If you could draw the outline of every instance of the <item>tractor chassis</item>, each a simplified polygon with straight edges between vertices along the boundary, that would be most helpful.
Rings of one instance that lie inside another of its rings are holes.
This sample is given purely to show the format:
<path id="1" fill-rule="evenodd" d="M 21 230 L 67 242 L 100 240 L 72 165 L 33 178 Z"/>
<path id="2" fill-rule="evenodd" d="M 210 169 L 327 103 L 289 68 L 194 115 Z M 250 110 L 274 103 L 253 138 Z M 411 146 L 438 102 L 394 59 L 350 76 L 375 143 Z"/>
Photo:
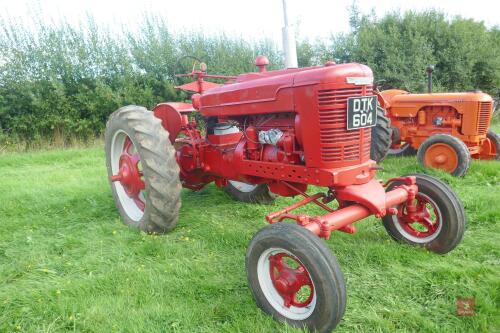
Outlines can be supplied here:
<path id="1" fill-rule="evenodd" d="M 395 215 L 399 213 L 397 206 L 404 204 L 406 218 L 416 221 L 420 220 L 420 216 L 414 199 L 418 191 L 415 176 L 410 176 L 390 179 L 383 185 L 376 180 L 360 185 L 353 185 L 335 189 L 331 189 L 326 193 L 317 193 L 313 195 L 309 195 L 287 182 L 280 182 L 305 198 L 276 212 L 271 213 L 266 216 L 267 223 L 273 224 L 288 219 L 294 220 L 299 225 L 309 230 L 321 238 L 329 239 L 332 231 L 337 230 L 348 233 L 356 233 L 356 228 L 351 224 L 374 214 L 378 219 L 386 214 Z M 291 211 L 311 203 L 315 204 L 329 213 L 321 216 L 312 216 L 301 214 L 291 214 Z M 390 191 L 386 192 L 382 189 L 395 180 L 404 183 L 395 187 Z M 339 203 L 339 208 L 335 210 L 325 204 L 337 199 Z"/>

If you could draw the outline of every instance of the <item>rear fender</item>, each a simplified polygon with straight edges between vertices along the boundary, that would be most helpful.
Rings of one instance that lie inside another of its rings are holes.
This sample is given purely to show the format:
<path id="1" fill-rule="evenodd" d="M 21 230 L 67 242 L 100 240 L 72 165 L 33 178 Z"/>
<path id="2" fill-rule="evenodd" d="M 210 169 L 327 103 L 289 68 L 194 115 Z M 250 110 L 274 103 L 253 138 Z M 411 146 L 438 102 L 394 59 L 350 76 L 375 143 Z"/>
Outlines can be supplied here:
<path id="1" fill-rule="evenodd" d="M 161 103 L 156 106 L 153 110 L 154 115 L 162 121 L 162 126 L 169 134 L 170 143 L 174 143 L 176 138 L 181 130 L 183 126 L 187 125 L 187 114 L 195 111 L 192 105 L 188 103 L 172 102 L 167 103 Z"/>

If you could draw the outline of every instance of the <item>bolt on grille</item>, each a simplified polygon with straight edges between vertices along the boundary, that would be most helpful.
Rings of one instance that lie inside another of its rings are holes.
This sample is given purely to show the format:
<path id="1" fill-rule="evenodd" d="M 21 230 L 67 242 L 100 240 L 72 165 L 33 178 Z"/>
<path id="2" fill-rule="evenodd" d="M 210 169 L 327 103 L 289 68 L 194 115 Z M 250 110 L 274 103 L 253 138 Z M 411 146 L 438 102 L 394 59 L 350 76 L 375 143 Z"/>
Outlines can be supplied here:
<path id="1" fill-rule="evenodd" d="M 479 105 L 479 109 L 477 123 L 477 130 L 478 134 L 482 135 L 487 133 L 491 115 L 492 109 L 492 103 L 490 102 L 480 102 Z"/>
<path id="2" fill-rule="evenodd" d="M 323 162 L 333 162 L 349 160 L 368 160 L 370 156 L 371 128 L 347 131 L 346 122 L 347 124 L 347 98 L 367 95 L 372 95 L 372 86 L 365 87 L 367 88 L 359 87 L 340 89 L 328 89 L 318 90 L 318 101 L 320 130 L 321 156 Z"/>

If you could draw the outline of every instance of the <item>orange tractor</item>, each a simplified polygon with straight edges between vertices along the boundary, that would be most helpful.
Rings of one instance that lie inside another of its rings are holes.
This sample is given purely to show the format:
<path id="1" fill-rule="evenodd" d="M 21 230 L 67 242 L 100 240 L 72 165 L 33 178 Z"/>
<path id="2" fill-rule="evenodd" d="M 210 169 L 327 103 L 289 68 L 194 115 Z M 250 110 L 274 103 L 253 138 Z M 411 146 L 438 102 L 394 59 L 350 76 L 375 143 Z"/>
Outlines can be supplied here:
<path id="1" fill-rule="evenodd" d="M 455 176 L 464 176 L 469 168 L 471 158 L 487 160 L 500 159 L 500 136 L 489 129 L 493 111 L 493 101 L 492 97 L 478 90 L 460 93 L 432 93 L 432 76 L 433 66 L 427 67 L 429 92 L 425 94 L 412 94 L 403 90 L 392 89 L 379 92 L 378 97 L 379 103 L 386 111 L 391 121 L 392 131 L 392 140 L 388 155 L 399 156 L 416 154 L 420 163 L 425 166 L 444 170 Z"/>

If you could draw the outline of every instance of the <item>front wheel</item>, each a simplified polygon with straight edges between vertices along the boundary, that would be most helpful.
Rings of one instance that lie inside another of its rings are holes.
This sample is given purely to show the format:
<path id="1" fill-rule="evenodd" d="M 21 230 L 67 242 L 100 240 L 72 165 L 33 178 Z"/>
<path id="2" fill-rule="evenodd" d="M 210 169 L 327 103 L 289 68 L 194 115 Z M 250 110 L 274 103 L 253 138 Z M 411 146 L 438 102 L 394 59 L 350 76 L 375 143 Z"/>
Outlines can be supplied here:
<path id="1" fill-rule="evenodd" d="M 445 171 L 456 177 L 464 177 L 470 167 L 471 155 L 465 143 L 459 139 L 451 135 L 445 134 L 435 134 L 426 139 L 419 148 L 417 154 L 417 158 L 421 165 L 427 167 L 440 169 Z"/>
<path id="2" fill-rule="evenodd" d="M 316 332 L 331 332 L 339 322 L 344 314 L 346 303 L 346 292 L 344 278 L 335 257 L 322 241 L 311 232 L 299 226 L 285 223 L 277 223 L 261 229 L 253 238 L 248 247 L 246 258 L 246 268 L 248 280 L 252 293 L 257 304 L 263 311 L 273 316 L 276 320 L 285 322 L 296 327 L 304 327 Z"/>
<path id="3" fill-rule="evenodd" d="M 465 211 L 461 202 L 452 189 L 445 183 L 434 177 L 418 174 L 416 178 L 418 190 L 415 200 L 417 210 L 415 214 L 409 214 L 406 208 L 406 203 L 396 207 L 399 212 L 395 215 L 386 215 L 383 219 L 383 224 L 389 235 L 397 241 L 416 246 L 424 247 L 431 251 L 442 254 L 446 253 L 454 249 L 459 243 L 463 237 L 466 221 Z M 402 183 L 398 181 L 394 181 L 388 186 L 387 191 L 389 191 Z"/>

